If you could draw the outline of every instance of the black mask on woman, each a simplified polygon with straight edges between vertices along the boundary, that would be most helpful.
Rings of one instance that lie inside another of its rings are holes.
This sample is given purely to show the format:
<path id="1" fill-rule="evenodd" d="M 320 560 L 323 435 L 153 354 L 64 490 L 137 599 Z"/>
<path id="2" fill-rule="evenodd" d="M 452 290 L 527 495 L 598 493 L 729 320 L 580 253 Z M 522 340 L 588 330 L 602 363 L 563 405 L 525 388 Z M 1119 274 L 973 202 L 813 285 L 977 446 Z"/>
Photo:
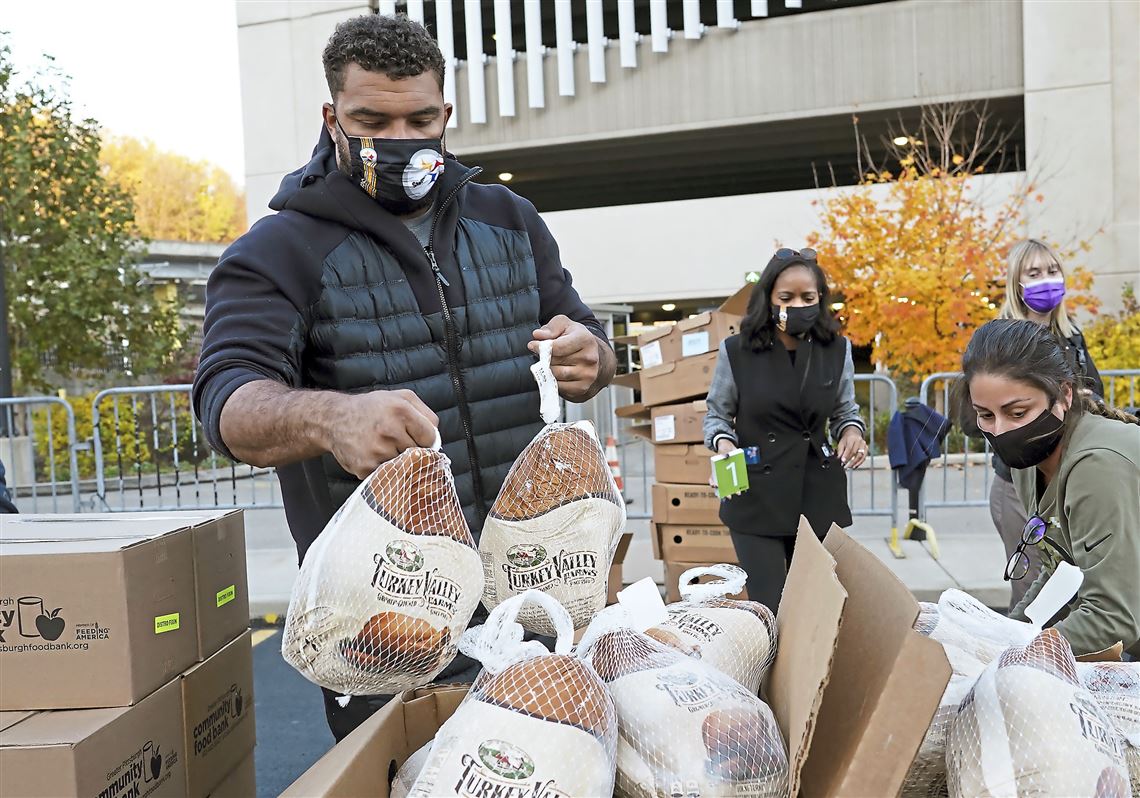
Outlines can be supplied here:
<path id="1" fill-rule="evenodd" d="M 1032 421 L 1018 428 L 996 435 L 983 431 L 984 435 L 997 455 L 1011 468 L 1025 469 L 1037 466 L 1051 455 L 1059 444 L 1064 434 L 1064 421 L 1053 414 L 1050 407 Z"/>
<path id="2" fill-rule="evenodd" d="M 773 305 L 771 310 L 777 329 L 792 336 L 801 337 L 807 334 L 814 326 L 820 316 L 820 307 L 818 303 L 812 305 L 796 307 Z"/>

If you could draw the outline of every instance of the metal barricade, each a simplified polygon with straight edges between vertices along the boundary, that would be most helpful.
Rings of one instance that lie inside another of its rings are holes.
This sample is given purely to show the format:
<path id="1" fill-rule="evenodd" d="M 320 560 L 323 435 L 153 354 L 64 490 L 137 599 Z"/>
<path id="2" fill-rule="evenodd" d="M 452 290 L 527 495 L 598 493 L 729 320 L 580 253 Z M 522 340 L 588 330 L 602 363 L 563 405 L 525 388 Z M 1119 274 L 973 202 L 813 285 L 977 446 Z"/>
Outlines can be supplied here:
<path id="1" fill-rule="evenodd" d="M 217 454 L 206 442 L 199 422 L 192 416 L 191 384 L 112 388 L 98 393 L 92 401 L 95 491 L 91 509 L 110 512 L 150 510 L 236 508 L 282 508 L 281 494 L 274 470 L 239 464 Z"/>
<path id="2" fill-rule="evenodd" d="M 1128 407 L 1135 408 L 1140 402 L 1140 368 L 1134 369 L 1108 369 L 1099 372 L 1105 389 L 1105 400 L 1108 405 L 1120 408 Z"/>
<path id="3" fill-rule="evenodd" d="M 941 457 L 930 464 L 941 469 L 933 482 L 942 489 L 932 489 L 932 475 L 929 471 L 920 491 L 919 517 L 924 519 L 929 508 L 988 506 L 988 496 L 994 475 L 989 444 L 984 438 L 968 438 L 956 424 L 943 443 Z M 954 384 L 961 376 L 961 372 L 941 372 L 926 377 L 920 385 L 919 402 L 950 417 L 951 394 Z"/>
<path id="4" fill-rule="evenodd" d="M 891 528 L 896 529 L 898 525 L 898 508 L 896 476 L 890 466 L 885 435 L 880 435 L 878 428 L 881 414 L 885 412 L 887 423 L 898 408 L 898 391 L 894 381 L 885 375 L 875 374 L 855 374 L 855 386 L 864 385 L 868 386 L 868 402 L 860 407 L 867 431 L 868 457 L 863 467 L 848 472 L 848 501 L 853 516 L 885 516 L 891 518 Z M 886 407 L 879 410 L 880 404 L 876 398 L 878 385 L 887 391 Z M 865 496 L 868 501 L 864 505 L 860 500 Z"/>
<path id="5" fill-rule="evenodd" d="M 78 512 L 81 508 L 77 456 L 75 415 L 71 407 L 63 398 L 50 396 L 0 398 L 0 461 L 4 464 L 7 487 L 17 508 L 24 513 L 57 512 Z"/>

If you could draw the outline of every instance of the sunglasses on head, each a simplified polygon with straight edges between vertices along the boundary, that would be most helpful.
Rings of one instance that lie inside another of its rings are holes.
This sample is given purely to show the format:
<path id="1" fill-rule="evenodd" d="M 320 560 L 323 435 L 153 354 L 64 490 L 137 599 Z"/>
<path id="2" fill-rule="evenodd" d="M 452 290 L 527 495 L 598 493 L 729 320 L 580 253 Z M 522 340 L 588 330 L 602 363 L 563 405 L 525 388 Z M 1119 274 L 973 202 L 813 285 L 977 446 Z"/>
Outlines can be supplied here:
<path id="1" fill-rule="evenodd" d="M 789 260 L 793 259 L 814 262 L 817 257 L 817 252 L 811 248 L 806 248 L 799 250 L 788 248 L 781 248 L 776 251 L 776 257 L 782 260 Z"/>
<path id="2" fill-rule="evenodd" d="M 1047 528 L 1045 521 L 1037 514 L 1029 518 L 1023 530 L 1022 538 L 1007 564 L 1004 576 L 1005 581 L 1019 580 L 1025 577 L 1030 567 L 1030 562 L 1025 550 L 1027 546 L 1035 545 L 1044 539 Z"/>

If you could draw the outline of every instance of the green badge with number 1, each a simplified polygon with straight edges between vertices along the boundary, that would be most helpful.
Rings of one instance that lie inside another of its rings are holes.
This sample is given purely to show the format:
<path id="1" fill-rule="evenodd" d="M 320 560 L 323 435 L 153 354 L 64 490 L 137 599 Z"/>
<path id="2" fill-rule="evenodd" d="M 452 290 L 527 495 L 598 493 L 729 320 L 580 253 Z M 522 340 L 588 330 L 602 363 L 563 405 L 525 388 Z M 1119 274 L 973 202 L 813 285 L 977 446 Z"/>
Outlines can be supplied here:
<path id="1" fill-rule="evenodd" d="M 713 478 L 719 498 L 727 498 L 748 491 L 749 485 L 744 451 L 738 448 L 726 454 L 716 455 L 711 459 L 713 472 Z"/>

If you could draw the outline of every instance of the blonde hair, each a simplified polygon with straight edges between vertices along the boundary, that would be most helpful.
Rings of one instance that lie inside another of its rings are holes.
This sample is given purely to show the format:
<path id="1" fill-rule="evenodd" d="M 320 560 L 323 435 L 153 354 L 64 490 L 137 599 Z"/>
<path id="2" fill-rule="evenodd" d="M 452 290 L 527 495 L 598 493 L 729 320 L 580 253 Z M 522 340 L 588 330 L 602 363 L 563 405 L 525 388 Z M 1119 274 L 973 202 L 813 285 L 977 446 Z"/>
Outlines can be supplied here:
<path id="1" fill-rule="evenodd" d="M 1035 239 L 1026 239 L 1015 244 L 1011 249 L 1007 259 L 1007 270 L 1004 302 L 999 314 L 1000 319 L 1029 319 L 1030 310 L 1024 301 L 1021 288 L 1021 276 L 1028 267 L 1038 262 L 1055 264 L 1064 276 L 1064 268 L 1052 249 L 1042 241 Z M 1075 330 L 1075 326 L 1069 316 L 1062 300 L 1049 315 L 1049 325 L 1054 334 L 1066 339 L 1071 338 Z"/>

